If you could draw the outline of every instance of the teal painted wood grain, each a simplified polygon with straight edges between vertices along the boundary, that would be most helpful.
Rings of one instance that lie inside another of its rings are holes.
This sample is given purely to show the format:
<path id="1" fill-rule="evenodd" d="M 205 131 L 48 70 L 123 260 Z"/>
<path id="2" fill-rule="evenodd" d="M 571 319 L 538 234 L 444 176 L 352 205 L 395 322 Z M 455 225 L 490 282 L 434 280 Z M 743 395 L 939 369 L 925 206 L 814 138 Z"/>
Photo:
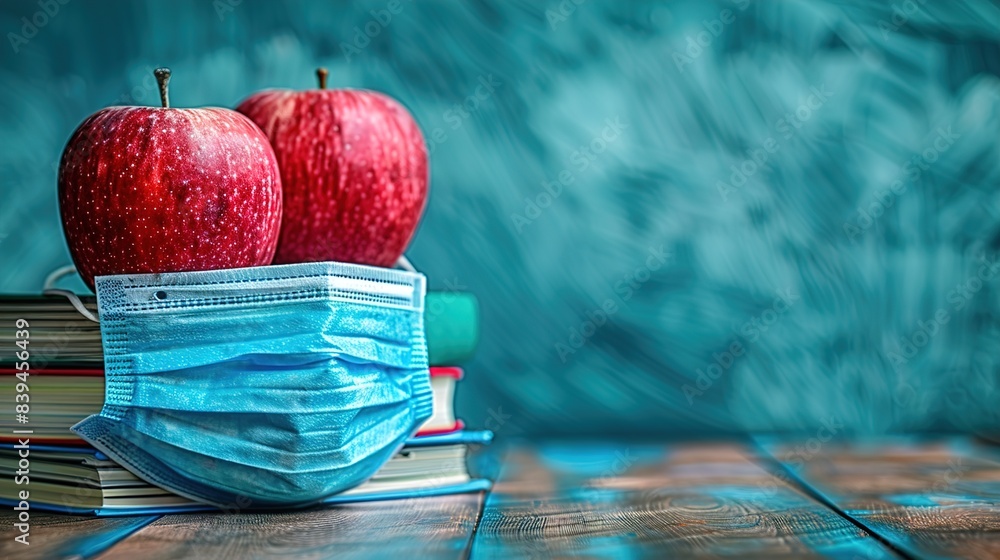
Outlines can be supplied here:
<path id="1" fill-rule="evenodd" d="M 804 440 L 761 440 L 764 448 L 787 467 L 789 475 L 816 492 L 833 506 L 914 558 L 963 558 L 990 559 L 1000 557 L 1000 453 L 995 447 L 979 443 L 969 438 L 927 439 L 909 437 L 905 438 L 885 438 L 864 442 L 830 441 L 803 455 Z"/>
<path id="2" fill-rule="evenodd" d="M 14 526 L 15 516 L 14 511 L 6 510 L 0 513 L 0 557 L 10 560 L 49 560 L 93 558 L 156 520 L 159 516 L 141 516 L 110 518 L 98 518 L 42 513 L 29 511 L 29 525 L 28 546 L 13 540 L 22 533 Z"/>
<path id="3" fill-rule="evenodd" d="M 1000 546 L 1000 449 L 965 438 L 936 439 L 894 438 L 864 442 L 828 441 L 817 447 L 806 440 L 759 440 L 765 456 L 740 443 L 609 444 L 576 442 L 515 446 L 502 453 L 500 478 L 489 497 L 476 494 L 370 503 L 287 513 L 148 516 L 100 519 L 37 513 L 32 516 L 31 547 L 13 543 L 12 512 L 0 513 L 0 521 L 8 525 L 0 542 L 0 556 L 28 560 L 55 558 L 147 559 L 230 558 L 355 558 L 402 556 L 445 558 L 545 558 L 579 556 L 593 558 L 735 557 L 740 558 L 841 558 L 856 560 L 903 557 L 920 558 L 995 558 Z"/>
<path id="4" fill-rule="evenodd" d="M 99 560 L 231 560 L 296 558 L 323 559 L 413 558 L 442 559 L 466 558 L 484 495 L 479 493 L 350 504 L 307 511 L 256 513 L 167 515 L 98 556 Z"/>
<path id="5" fill-rule="evenodd" d="M 475 537 L 472 558 L 663 558 L 686 557 L 709 558 L 896 558 L 890 550 L 829 508 L 804 495 L 760 467 L 747 447 L 732 444 L 594 445 L 575 443 L 513 448 L 505 457 L 501 476 L 487 500 Z"/>

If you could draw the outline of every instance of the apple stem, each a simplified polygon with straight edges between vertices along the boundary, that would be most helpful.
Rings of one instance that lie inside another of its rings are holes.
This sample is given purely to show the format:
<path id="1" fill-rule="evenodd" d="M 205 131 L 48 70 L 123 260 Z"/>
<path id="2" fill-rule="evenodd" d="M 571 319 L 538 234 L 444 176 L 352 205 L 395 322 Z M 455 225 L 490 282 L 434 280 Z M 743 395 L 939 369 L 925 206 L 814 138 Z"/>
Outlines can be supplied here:
<path id="1" fill-rule="evenodd" d="M 158 83 L 162 107 L 165 108 L 169 108 L 168 88 L 168 84 L 171 74 L 170 68 L 158 68 L 154 70 L 154 75 Z"/>
<path id="2" fill-rule="evenodd" d="M 327 69 L 321 67 L 316 70 L 316 72 L 318 79 L 320 89 L 326 89 L 327 80 L 329 73 Z"/>

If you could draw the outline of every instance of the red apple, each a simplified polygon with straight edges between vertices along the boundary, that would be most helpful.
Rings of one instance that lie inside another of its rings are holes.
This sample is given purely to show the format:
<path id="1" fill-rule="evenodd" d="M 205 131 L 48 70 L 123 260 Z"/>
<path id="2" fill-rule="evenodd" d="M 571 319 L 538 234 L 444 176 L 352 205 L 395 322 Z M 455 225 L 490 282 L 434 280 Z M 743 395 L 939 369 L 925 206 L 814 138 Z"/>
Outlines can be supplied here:
<path id="1" fill-rule="evenodd" d="M 426 146 L 418 125 L 407 111 L 394 100 L 377 92 L 345 89 L 325 90 L 326 70 L 319 69 L 320 89 L 303 91 L 269 90 L 254 94 L 236 108 L 255 122 L 269 138 L 276 154 L 282 177 L 284 207 L 280 238 L 275 258 L 276 264 L 331 260 L 388 267 L 393 265 L 411 240 L 426 203 L 428 187 L 428 163 Z"/>
<path id="2" fill-rule="evenodd" d="M 157 69 L 163 107 L 109 106 L 86 119 L 72 135 L 63 153 L 58 176 L 59 201 L 63 227 L 73 260 L 84 282 L 93 289 L 95 276 L 125 273 L 150 273 L 235 268 L 270 264 L 276 249 L 282 210 L 280 171 L 267 138 L 248 118 L 232 110 L 220 108 L 170 109 L 167 97 L 168 69 Z"/>

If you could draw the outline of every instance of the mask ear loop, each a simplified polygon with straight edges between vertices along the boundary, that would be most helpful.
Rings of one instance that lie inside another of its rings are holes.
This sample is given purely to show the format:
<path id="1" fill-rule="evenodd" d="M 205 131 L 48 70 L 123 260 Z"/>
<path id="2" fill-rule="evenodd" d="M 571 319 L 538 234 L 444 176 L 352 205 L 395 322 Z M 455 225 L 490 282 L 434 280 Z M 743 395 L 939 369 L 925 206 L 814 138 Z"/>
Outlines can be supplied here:
<path id="1" fill-rule="evenodd" d="M 396 266 L 410 272 L 418 272 L 415 268 L 406 257 L 405 255 L 402 255 L 397 259 Z"/>
<path id="2" fill-rule="evenodd" d="M 58 289 L 54 287 L 56 282 L 63 277 L 77 272 L 75 266 L 71 265 L 67 265 L 56 270 L 49 274 L 44 283 L 43 291 L 43 295 L 54 295 L 66 297 L 76 310 L 87 319 L 96 323 L 100 322 L 98 316 L 94 315 L 91 311 L 84 306 L 78 295 L 68 290 Z"/>

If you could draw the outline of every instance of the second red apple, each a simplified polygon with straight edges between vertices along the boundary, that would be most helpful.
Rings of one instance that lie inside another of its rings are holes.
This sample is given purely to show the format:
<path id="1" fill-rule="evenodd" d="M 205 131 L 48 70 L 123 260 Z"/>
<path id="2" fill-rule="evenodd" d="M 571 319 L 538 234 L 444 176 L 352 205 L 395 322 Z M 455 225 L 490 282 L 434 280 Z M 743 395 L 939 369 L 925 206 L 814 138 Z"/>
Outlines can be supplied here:
<path id="1" fill-rule="evenodd" d="M 389 97 L 372 91 L 325 89 L 326 71 L 319 69 L 320 89 L 303 91 L 269 90 L 252 95 L 236 108 L 256 123 L 269 138 L 278 160 L 283 188 L 283 216 L 275 263 L 288 263 L 331 260 L 389 267 L 393 265 L 411 240 L 426 203 L 428 188 L 428 160 L 426 144 L 418 126 L 406 109 Z"/>

